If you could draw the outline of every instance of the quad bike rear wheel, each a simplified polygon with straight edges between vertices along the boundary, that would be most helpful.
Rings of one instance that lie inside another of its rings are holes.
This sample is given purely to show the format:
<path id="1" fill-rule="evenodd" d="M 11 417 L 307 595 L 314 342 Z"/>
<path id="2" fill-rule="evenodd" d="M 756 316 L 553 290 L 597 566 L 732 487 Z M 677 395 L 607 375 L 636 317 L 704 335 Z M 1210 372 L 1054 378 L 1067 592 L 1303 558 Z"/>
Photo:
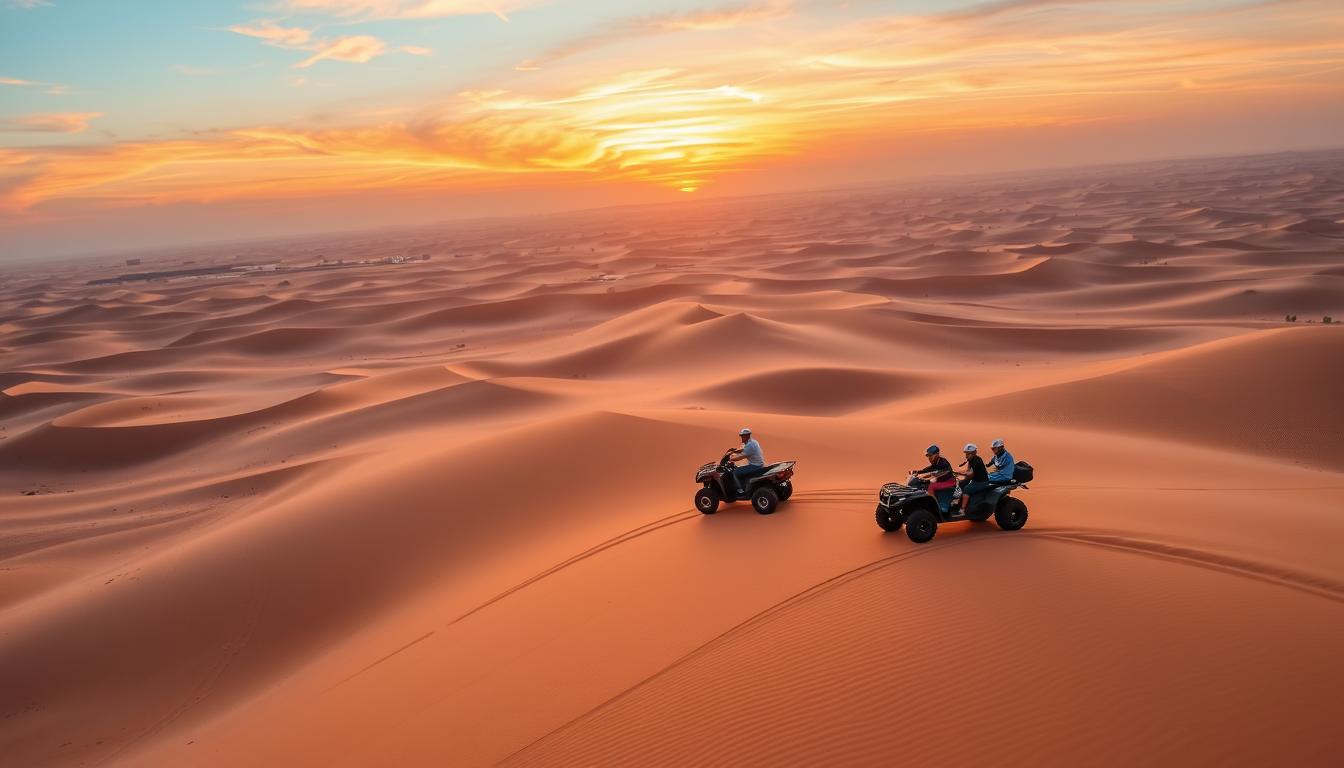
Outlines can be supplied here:
<path id="1" fill-rule="evenodd" d="M 994 515 L 996 522 L 1000 528 L 1006 531 L 1015 531 L 1021 528 L 1026 524 L 1028 516 L 1027 506 L 1019 499 L 1009 496 L 1004 498 L 995 511 Z"/>
<path id="2" fill-rule="evenodd" d="M 933 513 L 925 509 L 919 509 L 908 515 L 905 521 L 905 526 L 908 538 L 913 542 L 920 544 L 925 543 L 932 539 L 936 533 L 938 524 Z"/>
<path id="3" fill-rule="evenodd" d="M 772 488 L 759 488 L 753 494 L 751 498 L 753 507 L 760 515 L 767 515 L 771 514 L 775 511 L 780 500 L 779 496 Z"/>
<path id="4" fill-rule="evenodd" d="M 780 484 L 778 489 L 779 501 L 787 501 L 791 496 L 793 492 L 793 487 L 790 481 L 785 481 L 784 483 Z"/>
<path id="5" fill-rule="evenodd" d="M 887 507 L 879 504 L 876 509 L 875 518 L 878 525 L 881 529 L 887 532 L 893 532 L 897 531 L 902 527 L 903 521 L 902 517 L 898 514 L 892 514 Z"/>
<path id="6" fill-rule="evenodd" d="M 708 515 L 713 514 L 718 511 L 719 505 L 721 500 L 719 492 L 712 488 L 706 487 L 697 491 L 694 498 L 696 509 L 703 514 Z"/>

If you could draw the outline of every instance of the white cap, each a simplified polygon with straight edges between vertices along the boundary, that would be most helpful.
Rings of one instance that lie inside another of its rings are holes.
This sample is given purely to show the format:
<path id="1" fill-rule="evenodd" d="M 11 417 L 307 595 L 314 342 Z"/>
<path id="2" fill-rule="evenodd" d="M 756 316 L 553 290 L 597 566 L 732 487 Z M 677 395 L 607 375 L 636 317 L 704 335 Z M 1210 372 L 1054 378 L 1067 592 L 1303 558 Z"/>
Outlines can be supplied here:
<path id="1" fill-rule="evenodd" d="M 967 443 L 964 448 L 964 452 L 975 452 L 978 450 L 976 445 L 972 443 Z"/>
<path id="2" fill-rule="evenodd" d="M 739 436 L 745 436 L 751 434 L 751 429 L 743 427 L 739 432 Z"/>
<path id="3" fill-rule="evenodd" d="M 991 444 L 991 448 L 1000 448 L 1004 447 L 1004 441 L 1001 439 L 995 439 Z"/>

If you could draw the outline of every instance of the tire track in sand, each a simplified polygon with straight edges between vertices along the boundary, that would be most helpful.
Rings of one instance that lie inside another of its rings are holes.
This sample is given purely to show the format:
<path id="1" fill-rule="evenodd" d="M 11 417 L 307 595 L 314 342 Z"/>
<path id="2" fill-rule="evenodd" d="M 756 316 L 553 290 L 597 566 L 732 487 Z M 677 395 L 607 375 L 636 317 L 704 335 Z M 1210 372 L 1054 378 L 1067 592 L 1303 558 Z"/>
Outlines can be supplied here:
<path id="1" fill-rule="evenodd" d="M 663 517 L 611 537 L 519 582 L 457 616 L 440 628 L 447 629 L 522 590 L 571 566 L 575 565 L 614 547 L 667 527 L 703 517 L 696 509 L 689 509 Z M 815 491 L 803 492 L 790 499 L 791 505 L 795 500 L 814 503 L 833 500 L 824 496 L 828 494 L 840 495 L 836 502 L 847 496 L 870 493 L 869 489 L 820 489 Z M 438 630 L 430 631 L 382 657 L 330 687 L 327 691 L 337 688 L 434 635 Z"/>
<path id="2" fill-rule="evenodd" d="M 650 522 L 612 537 L 566 559 L 497 594 L 493 597 L 461 614 L 446 624 L 444 628 L 453 626 L 480 611 L 539 581 L 601 553 L 611 548 L 673 525 L 704 517 L 698 510 L 688 509 Z M 869 493 L 869 489 L 821 489 L 797 494 L 786 503 L 791 504 L 796 500 L 802 502 L 812 502 L 831 501 L 822 494 L 849 494 Z"/>
<path id="3" fill-rule="evenodd" d="M 1337 602 L 1344 602 L 1344 583 L 1322 576 L 1211 551 L 1136 538 L 1114 531 L 1051 529 L 1024 530 L 1023 533 L 1035 538 L 1045 538 L 1066 543 L 1111 549 L 1217 571 L 1260 581 L 1304 592 Z"/>
<path id="4" fill-rule="evenodd" d="M 1337 602 L 1344 602 L 1344 584 L 1322 577 L 1210 551 L 1133 538 L 1112 532 L 1100 531 L 1043 529 L 1023 532 L 1018 535 L 1070 544 L 1103 548 L 1226 573 L 1296 590 Z M 987 541 L 982 536 L 922 545 L 851 569 L 816 584 L 764 609 L 720 633 L 656 671 L 582 713 L 522 746 L 500 760 L 497 765 L 507 764 L 542 742 L 589 719 L 608 707 L 619 702 L 660 677 L 727 643 L 737 636 L 792 608 L 907 559 L 973 541 Z"/>
<path id="5" fill-rule="evenodd" d="M 758 612 L 718 634 L 659 669 L 582 713 L 522 746 L 498 761 L 495 765 L 504 765 L 544 741 L 594 716 L 602 710 L 628 697 L 647 684 L 728 642 L 738 635 L 767 621 L 778 614 L 901 561 L 949 548 L 963 545 L 976 539 L 958 539 L 924 545 L 869 562 L 816 583 Z"/>

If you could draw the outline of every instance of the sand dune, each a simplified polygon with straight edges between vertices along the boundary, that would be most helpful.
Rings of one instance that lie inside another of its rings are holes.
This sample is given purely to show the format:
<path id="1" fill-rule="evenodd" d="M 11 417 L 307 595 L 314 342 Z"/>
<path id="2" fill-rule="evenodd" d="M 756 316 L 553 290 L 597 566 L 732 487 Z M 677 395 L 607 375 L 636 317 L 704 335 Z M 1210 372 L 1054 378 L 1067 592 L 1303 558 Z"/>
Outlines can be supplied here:
<path id="1" fill-rule="evenodd" d="M 1344 677 L 1334 659 L 1344 627 L 1344 478 L 1330 452 L 1343 427 L 1344 331 L 1321 320 L 1344 315 L 1342 155 L 1322 153 L 1179 163 L 734 201 L 708 201 L 296 241 L 248 251 L 222 246 L 192 253 L 196 265 L 274 260 L 275 270 L 91 285 L 129 270 L 111 257 L 10 270 L 0 291 L 0 763 L 17 766 L 894 764 L 1327 764 L 1344 746 L 1332 719 Z M 873 525 L 875 489 L 921 463 L 923 447 L 1000 438 L 1037 467 L 1027 528 L 1010 534 L 989 525 L 947 525 L 924 547 Z M 704 517 L 691 507 L 693 469 L 733 443 L 743 423 L 755 428 L 769 460 L 798 460 L 797 493 L 773 516 L 735 505 Z M 135 270 L 180 269 L 187 256 L 154 254 Z"/>
<path id="2" fill-rule="evenodd" d="M 1254 453 L 1324 468 L 1337 465 L 1327 446 L 1332 435 L 1344 433 L 1344 408 L 1334 407 L 1344 376 L 1344 335 L 1326 327 L 1258 332 L 1141 359 L 1125 370 L 1067 383 L 1009 393 L 963 405 L 966 413 L 1029 424 L 1060 425 L 1106 432 L 1136 433 Z M 1228 386 L 1228 376 L 1235 376 L 1235 386 Z"/>
<path id="3" fill-rule="evenodd" d="M 824 415 L 836 415 L 853 412 L 878 403 L 889 403 L 919 392 L 927 391 L 937 385 L 936 380 L 916 375 L 891 373 L 862 369 L 828 368 L 790 368 L 740 377 L 686 395 L 683 399 L 711 404 L 718 409 Z"/>

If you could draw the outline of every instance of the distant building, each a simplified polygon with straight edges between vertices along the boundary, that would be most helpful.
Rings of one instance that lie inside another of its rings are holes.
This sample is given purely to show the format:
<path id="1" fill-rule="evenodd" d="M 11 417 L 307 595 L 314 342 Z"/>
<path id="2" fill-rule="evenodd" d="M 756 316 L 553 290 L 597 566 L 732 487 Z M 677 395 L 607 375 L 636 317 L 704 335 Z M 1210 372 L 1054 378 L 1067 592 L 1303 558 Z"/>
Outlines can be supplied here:
<path id="1" fill-rule="evenodd" d="M 142 262 L 141 258 L 129 258 L 124 261 L 127 266 L 133 266 L 140 265 Z"/>

